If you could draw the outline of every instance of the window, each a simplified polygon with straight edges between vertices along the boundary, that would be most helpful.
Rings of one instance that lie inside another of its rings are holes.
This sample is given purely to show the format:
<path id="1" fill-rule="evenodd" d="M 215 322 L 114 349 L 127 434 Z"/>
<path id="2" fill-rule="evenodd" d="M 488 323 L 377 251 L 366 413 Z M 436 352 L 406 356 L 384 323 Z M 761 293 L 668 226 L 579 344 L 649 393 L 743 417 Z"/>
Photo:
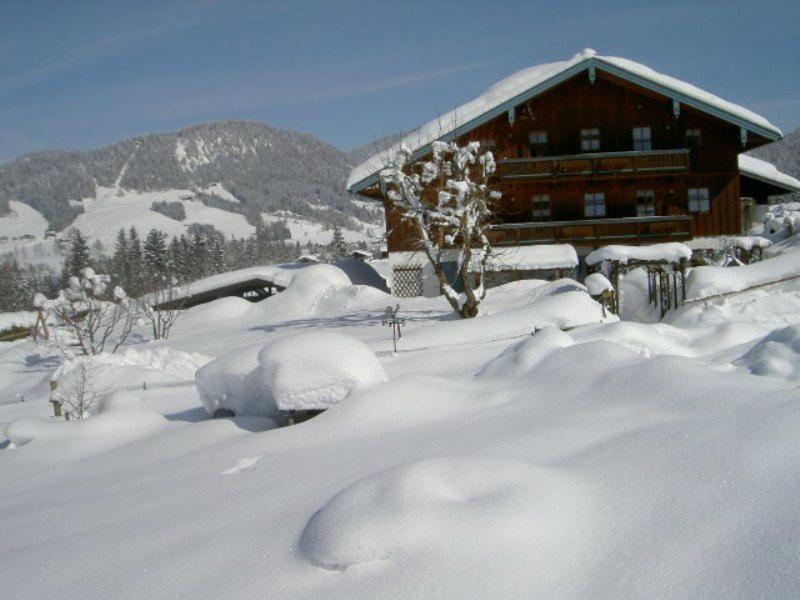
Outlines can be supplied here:
<path id="1" fill-rule="evenodd" d="M 696 213 L 706 213 L 710 211 L 709 190 L 706 188 L 690 188 L 688 191 L 688 204 L 689 212 Z"/>
<path id="2" fill-rule="evenodd" d="M 652 150 L 652 146 L 651 127 L 633 127 L 633 149 L 636 151 L 648 151 Z"/>
<path id="3" fill-rule="evenodd" d="M 702 140 L 702 134 L 700 128 L 695 128 L 691 129 L 686 129 L 685 134 L 685 140 L 687 147 L 691 148 L 700 147 Z"/>
<path id="4" fill-rule="evenodd" d="M 600 146 L 600 137 L 599 128 L 595 128 L 581 129 L 581 151 L 592 151 L 599 150 Z"/>
<path id="5" fill-rule="evenodd" d="M 655 216 L 655 202 L 654 191 L 650 190 L 638 190 L 636 193 L 636 214 L 638 217 L 649 216 Z"/>
<path id="6" fill-rule="evenodd" d="M 584 216 L 589 217 L 604 217 L 606 214 L 605 198 L 604 193 L 600 192 L 594 193 L 584 193 Z"/>
<path id="7" fill-rule="evenodd" d="M 534 221 L 546 221 L 551 219 L 550 196 L 548 195 L 532 195 L 532 217 Z"/>
<path id="8" fill-rule="evenodd" d="M 480 152 L 490 151 L 494 151 L 496 147 L 496 141 L 493 139 L 482 139 L 478 141 L 480 145 Z"/>
<path id="9" fill-rule="evenodd" d="M 529 135 L 530 156 L 543 156 L 547 154 L 548 150 L 548 134 L 546 130 L 540 130 L 536 131 L 532 131 Z"/>

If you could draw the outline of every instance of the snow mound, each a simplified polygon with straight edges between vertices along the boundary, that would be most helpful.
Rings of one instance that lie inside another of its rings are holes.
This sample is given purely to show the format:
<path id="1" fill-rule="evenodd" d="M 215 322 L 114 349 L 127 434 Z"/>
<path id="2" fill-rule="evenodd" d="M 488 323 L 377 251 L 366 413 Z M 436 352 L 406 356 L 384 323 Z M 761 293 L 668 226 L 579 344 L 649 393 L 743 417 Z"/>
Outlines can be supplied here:
<path id="1" fill-rule="evenodd" d="M 258 355 L 258 360 L 261 365 L 264 384 L 271 394 L 280 410 L 323 410 L 345 398 L 351 391 L 364 388 L 387 380 L 386 373 L 369 347 L 361 341 L 343 334 L 328 332 L 306 332 L 280 339 L 265 346 Z"/>
<path id="2" fill-rule="evenodd" d="M 180 384 L 193 381 L 196 370 L 211 360 L 208 356 L 198 353 L 181 351 L 165 347 L 138 350 L 131 348 L 115 353 L 102 353 L 94 356 L 74 358 L 66 361 L 55 371 L 52 378 L 60 383 L 58 388 L 69 394 L 84 380 L 89 387 L 89 393 L 99 397 L 112 392 L 128 389 L 141 389 L 144 385 L 149 387 Z"/>
<path id="3" fill-rule="evenodd" d="M 195 379 L 200 399 L 207 412 L 212 416 L 219 408 L 231 410 L 237 415 L 275 417 L 280 414 L 271 394 L 264 384 L 258 354 L 264 344 L 259 344 L 239 348 L 220 357 L 199 369 L 195 375 Z"/>
<path id="4" fill-rule="evenodd" d="M 506 348 L 501 354 L 486 364 L 478 374 L 479 377 L 495 377 L 500 378 L 524 376 L 547 355 L 554 351 L 570 346 L 574 343 L 570 336 L 559 329 L 551 326 Z"/>
<path id="5" fill-rule="evenodd" d="M 597 272 L 589 275 L 584 279 L 584 284 L 587 288 L 588 293 L 593 297 L 601 295 L 605 291 L 613 291 L 613 287 L 609 280 L 601 273 Z"/>
<path id="6" fill-rule="evenodd" d="M 746 367 L 752 374 L 779 378 L 794 381 L 800 381 L 800 325 L 793 325 L 774 331 L 766 336 L 734 363 Z"/>
<path id="7" fill-rule="evenodd" d="M 95 416 L 84 420 L 70 421 L 53 420 L 36 416 L 23 417 L 12 422 L 5 428 L 5 435 L 13 446 L 23 446 L 33 442 L 37 444 L 58 443 L 60 458 L 80 458 L 102 452 L 146 436 L 164 427 L 169 422 L 160 414 L 145 408 L 139 398 L 128 392 L 118 392 L 107 397 L 100 406 L 99 413 Z"/>
<path id="8" fill-rule="evenodd" d="M 575 530 L 580 504 L 575 484 L 556 472 L 517 461 L 462 457 L 431 459 L 408 463 L 364 478 L 343 489 L 311 517 L 301 537 L 301 549 L 312 563 L 330 570 L 342 570 L 351 566 L 378 560 L 391 560 L 426 550 L 458 553 L 473 552 L 477 555 L 490 556 L 495 549 L 536 554 L 537 546 L 547 546 L 550 551 Z"/>

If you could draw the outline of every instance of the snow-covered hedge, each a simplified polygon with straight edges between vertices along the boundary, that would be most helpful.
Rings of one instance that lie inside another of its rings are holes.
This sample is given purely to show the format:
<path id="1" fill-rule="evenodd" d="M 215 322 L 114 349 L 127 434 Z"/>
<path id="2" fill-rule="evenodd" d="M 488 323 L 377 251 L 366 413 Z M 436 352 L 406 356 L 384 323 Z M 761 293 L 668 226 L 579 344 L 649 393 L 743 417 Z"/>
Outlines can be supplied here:
<path id="1" fill-rule="evenodd" d="M 800 201 L 771 205 L 764 218 L 764 232 L 775 239 L 782 239 L 800 230 Z"/>

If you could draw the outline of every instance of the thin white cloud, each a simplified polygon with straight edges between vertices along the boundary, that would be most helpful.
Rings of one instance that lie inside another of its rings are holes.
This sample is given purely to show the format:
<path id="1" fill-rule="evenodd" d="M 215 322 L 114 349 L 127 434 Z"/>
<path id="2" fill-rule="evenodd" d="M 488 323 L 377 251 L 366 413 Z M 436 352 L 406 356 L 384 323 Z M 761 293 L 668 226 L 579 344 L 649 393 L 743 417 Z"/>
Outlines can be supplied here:
<path id="1" fill-rule="evenodd" d="M 236 0 L 209 0 L 200 3 L 187 12 L 152 16 L 150 20 L 158 23 L 151 26 L 136 28 L 111 36 L 99 39 L 74 49 L 59 56 L 55 56 L 32 68 L 0 79 L 0 91 L 6 91 L 40 81 L 52 74 L 94 58 L 110 55 L 127 47 L 133 42 L 175 33 L 200 26 L 206 23 L 214 23 L 221 14 L 208 11 L 224 4 L 228 8 L 224 16 L 230 18 L 260 18 L 304 10 L 319 5 L 327 0 L 307 0 L 303 2 L 297 1 L 281 6 L 270 6 L 258 5 L 235 9 L 230 6 L 236 4 Z"/>

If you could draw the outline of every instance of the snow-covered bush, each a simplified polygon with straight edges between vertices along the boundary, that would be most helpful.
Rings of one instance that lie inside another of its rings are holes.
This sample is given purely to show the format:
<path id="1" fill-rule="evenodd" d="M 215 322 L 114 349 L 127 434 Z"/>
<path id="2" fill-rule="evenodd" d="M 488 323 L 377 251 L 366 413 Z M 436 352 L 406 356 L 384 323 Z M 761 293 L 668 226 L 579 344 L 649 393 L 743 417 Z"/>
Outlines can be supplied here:
<path id="1" fill-rule="evenodd" d="M 135 301 L 137 311 L 149 326 L 154 340 L 164 340 L 168 338 L 171 328 L 183 311 L 188 293 L 188 286 L 179 285 L 177 278 L 165 275 L 160 278 L 160 283 L 156 283 L 157 290 L 139 297 Z"/>
<path id="2" fill-rule="evenodd" d="M 96 273 L 89 267 L 82 269 L 80 277 L 72 276 L 66 289 L 62 289 L 55 298 L 50 299 L 38 292 L 33 299 L 33 306 L 37 313 L 37 321 L 34 331 L 34 337 L 43 341 L 65 356 L 92 356 L 108 350 L 114 352 L 128 339 L 135 321 L 135 313 L 124 289 L 119 286 L 112 287 L 110 276 Z"/>
<path id="3" fill-rule="evenodd" d="M 764 217 L 764 232 L 775 239 L 782 239 L 792 235 L 800 230 L 800 202 L 791 202 L 771 205 Z"/>
<path id="4" fill-rule="evenodd" d="M 261 365 L 263 382 L 280 410 L 323 410 L 347 397 L 352 391 L 388 380 L 383 367 L 366 344 L 347 335 L 330 332 L 307 332 L 282 338 L 265 346 L 259 353 L 258 360 Z"/>
<path id="5" fill-rule="evenodd" d="M 456 143 L 437 142 L 432 143 L 432 154 L 430 160 L 420 163 L 411 163 L 412 154 L 409 148 L 403 144 L 390 164 L 380 172 L 381 191 L 389 203 L 413 228 L 423 251 L 432 265 L 442 292 L 455 312 L 462 318 L 470 318 L 478 315 L 478 306 L 485 296 L 484 273 L 492 248 L 487 232 L 491 217 L 491 203 L 500 198 L 500 193 L 488 189 L 488 180 L 497 168 L 492 152 L 480 153 L 480 144 L 474 141 L 460 148 Z M 458 293 L 446 274 L 443 263 L 451 260 L 449 251 L 456 250 L 456 277 L 463 293 Z"/>
<path id="6" fill-rule="evenodd" d="M 58 385 L 54 391 L 51 400 L 59 402 L 67 419 L 80 420 L 88 418 L 99 396 L 96 379 L 97 371 L 96 365 L 92 364 L 90 357 L 80 357 L 65 362 L 57 371 L 54 378 Z"/>
<path id="7" fill-rule="evenodd" d="M 213 415 L 221 409 L 231 411 L 236 415 L 275 417 L 279 416 L 279 411 L 263 380 L 258 354 L 264 344 L 259 344 L 239 348 L 221 356 L 197 370 L 195 378 L 200 399 L 209 415 Z"/>
<path id="8" fill-rule="evenodd" d="M 197 370 L 195 377 L 200 398 L 207 412 L 212 415 L 222 410 L 232 412 L 236 415 L 263 416 L 273 418 L 279 416 L 281 411 L 308 410 L 323 410 L 347 397 L 351 392 L 387 380 L 385 371 L 371 350 L 362 342 L 346 335 L 330 332 L 305 332 L 278 339 L 265 345 L 253 345 L 237 349 L 216 359 Z"/>
<path id="9" fill-rule="evenodd" d="M 800 325 L 792 325 L 787 327 L 773 330 L 734 363 L 746 368 L 752 373 L 756 375 L 780 378 L 792 381 L 800 381 Z"/>

